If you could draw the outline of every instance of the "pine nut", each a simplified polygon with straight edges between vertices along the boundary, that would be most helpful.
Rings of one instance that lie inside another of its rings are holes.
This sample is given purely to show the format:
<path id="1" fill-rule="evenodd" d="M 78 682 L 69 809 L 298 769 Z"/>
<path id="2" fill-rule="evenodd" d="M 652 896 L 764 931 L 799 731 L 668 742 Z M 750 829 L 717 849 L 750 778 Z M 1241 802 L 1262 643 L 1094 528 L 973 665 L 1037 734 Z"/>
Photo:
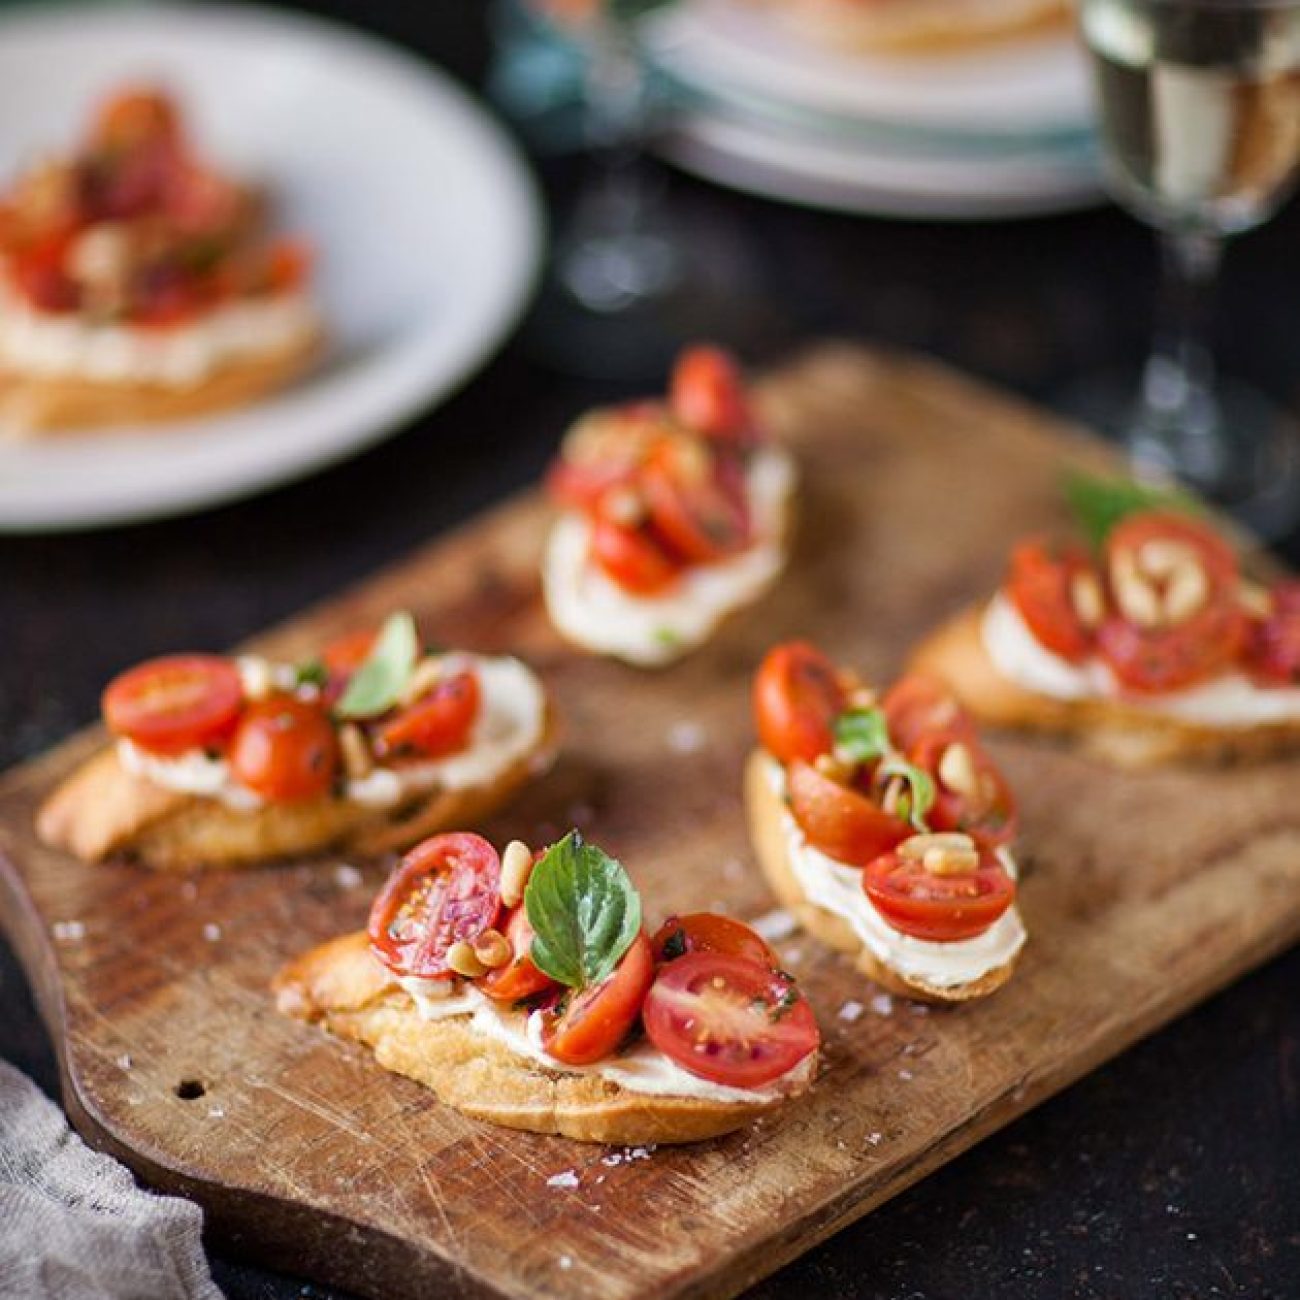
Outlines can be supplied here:
<path id="1" fill-rule="evenodd" d="M 930 849 L 923 855 L 922 864 L 925 869 L 932 874 L 940 876 L 971 875 L 978 869 L 979 863 L 978 853 L 973 847 L 969 850 Z"/>
<path id="2" fill-rule="evenodd" d="M 521 841 L 516 840 L 509 843 L 502 854 L 501 869 L 501 890 L 502 902 L 508 907 L 515 907 L 522 901 L 524 893 L 533 865 L 532 851 Z"/>
<path id="3" fill-rule="evenodd" d="M 968 798 L 976 798 L 979 793 L 979 777 L 972 754 L 968 746 L 960 741 L 946 747 L 941 756 L 937 769 L 937 774 L 942 785 L 953 792 Z"/>
<path id="4" fill-rule="evenodd" d="M 648 515 L 648 509 L 645 501 L 639 492 L 631 488 L 624 488 L 607 494 L 602 503 L 603 511 L 611 521 L 625 528 L 634 528 L 644 523 Z"/>
<path id="5" fill-rule="evenodd" d="M 430 656 L 422 659 L 418 662 L 398 697 L 398 703 L 403 707 L 409 707 L 431 691 L 438 683 L 444 675 L 444 666 L 438 657 Z"/>
<path id="6" fill-rule="evenodd" d="M 503 934 L 495 929 L 489 928 L 481 933 L 473 942 L 472 946 L 475 957 L 488 969 L 495 969 L 506 965 L 511 961 L 513 954 L 510 943 Z"/>
<path id="7" fill-rule="evenodd" d="M 1100 583 L 1095 575 L 1091 571 L 1083 570 L 1075 573 L 1072 578 L 1070 590 L 1071 600 L 1076 613 L 1084 627 L 1091 629 L 1100 625 L 1105 613 L 1104 598 Z"/>
<path id="8" fill-rule="evenodd" d="M 1194 560 L 1172 571 L 1164 595 L 1164 614 L 1167 621 L 1175 624 L 1180 623 L 1191 617 L 1204 606 L 1209 594 L 1209 583 L 1203 567 Z"/>
<path id="9" fill-rule="evenodd" d="M 838 784 L 845 784 L 850 778 L 852 769 L 833 753 L 825 753 L 816 758 L 814 765 L 817 772 Z"/>
<path id="10" fill-rule="evenodd" d="M 978 869 L 979 857 L 977 848 L 971 836 L 958 832 L 940 832 L 914 835 L 900 845 L 897 851 L 900 857 L 908 861 L 919 861 L 926 870 L 938 875 L 969 875 Z"/>
<path id="11" fill-rule="evenodd" d="M 870 688 L 863 686 L 857 686 L 847 694 L 846 703 L 850 709 L 866 711 L 877 707 L 879 700 L 877 693 Z"/>
<path id="12" fill-rule="evenodd" d="M 365 735 L 355 723 L 346 723 L 340 728 L 339 737 L 340 748 L 346 773 L 350 779 L 361 780 L 370 774 L 374 767 L 374 758 Z"/>
<path id="13" fill-rule="evenodd" d="M 1189 564 L 1198 562 L 1197 552 L 1186 543 L 1166 538 L 1154 538 L 1144 543 L 1138 551 L 1137 564 L 1150 578 L 1161 579 L 1170 577 L 1178 570 Z"/>
<path id="14" fill-rule="evenodd" d="M 1141 627 L 1151 628 L 1159 625 L 1162 615 L 1159 598 L 1155 587 L 1139 572 L 1133 556 L 1129 551 L 1118 551 L 1112 563 L 1111 576 L 1113 590 L 1121 611 L 1128 620 Z"/>
<path id="15" fill-rule="evenodd" d="M 477 955 L 473 947 L 465 940 L 456 940 L 447 951 L 446 958 L 447 964 L 453 972 L 469 979 L 479 978 L 487 972 L 487 968 Z"/>

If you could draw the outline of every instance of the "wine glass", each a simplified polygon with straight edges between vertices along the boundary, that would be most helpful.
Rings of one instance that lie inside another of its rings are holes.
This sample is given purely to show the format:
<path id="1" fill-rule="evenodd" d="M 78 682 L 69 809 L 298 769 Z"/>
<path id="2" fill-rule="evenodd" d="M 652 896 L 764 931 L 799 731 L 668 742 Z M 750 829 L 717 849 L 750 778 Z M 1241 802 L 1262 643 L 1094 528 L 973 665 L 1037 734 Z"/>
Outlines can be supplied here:
<path id="1" fill-rule="evenodd" d="M 1124 439 L 1139 477 L 1181 478 L 1265 536 L 1278 537 L 1294 525 L 1300 505 L 1300 444 L 1288 419 L 1262 396 L 1238 384 L 1217 382 L 1208 337 L 1211 304 L 1225 239 L 1265 221 L 1288 194 L 1300 167 L 1300 0 L 1082 0 L 1079 20 L 1093 61 L 1107 186 L 1121 205 L 1160 231 L 1163 271 L 1154 345 L 1143 372 L 1136 401 L 1097 415 Z"/>

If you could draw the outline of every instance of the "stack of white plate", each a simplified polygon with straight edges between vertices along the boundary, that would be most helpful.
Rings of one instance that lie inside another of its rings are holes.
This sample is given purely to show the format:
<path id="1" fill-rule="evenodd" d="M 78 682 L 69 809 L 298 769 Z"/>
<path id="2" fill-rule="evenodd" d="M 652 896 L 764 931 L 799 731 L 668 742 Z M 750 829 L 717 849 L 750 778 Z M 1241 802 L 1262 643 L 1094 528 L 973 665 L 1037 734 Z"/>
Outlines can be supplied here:
<path id="1" fill-rule="evenodd" d="M 817 206 L 888 215 L 970 220 L 1028 215 L 1083 207 L 1100 200 L 1087 69 L 1082 52 L 1071 29 L 937 54 L 892 56 L 838 53 L 801 40 L 744 0 L 682 0 L 645 21 L 644 46 L 657 72 L 669 80 L 684 108 L 663 148 L 678 165 L 735 187 Z"/>

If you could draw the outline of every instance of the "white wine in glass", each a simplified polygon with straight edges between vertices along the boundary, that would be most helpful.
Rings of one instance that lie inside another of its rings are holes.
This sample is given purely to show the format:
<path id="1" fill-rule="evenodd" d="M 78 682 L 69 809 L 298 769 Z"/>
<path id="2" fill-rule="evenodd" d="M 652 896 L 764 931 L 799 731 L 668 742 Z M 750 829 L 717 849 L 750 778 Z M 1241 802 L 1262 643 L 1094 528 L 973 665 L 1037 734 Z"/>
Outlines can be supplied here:
<path id="1" fill-rule="evenodd" d="M 1081 25 L 1094 64 L 1107 183 L 1118 201 L 1161 232 L 1164 268 L 1162 300 L 1154 349 L 1145 367 L 1136 404 L 1110 423 L 1118 425 L 1140 473 L 1179 476 L 1266 535 L 1277 536 L 1294 526 L 1300 506 L 1300 449 L 1289 421 L 1263 398 L 1239 385 L 1218 385 L 1208 342 L 1209 310 L 1225 238 L 1266 220 L 1288 194 L 1300 170 L 1300 0 L 1082 0 Z"/>

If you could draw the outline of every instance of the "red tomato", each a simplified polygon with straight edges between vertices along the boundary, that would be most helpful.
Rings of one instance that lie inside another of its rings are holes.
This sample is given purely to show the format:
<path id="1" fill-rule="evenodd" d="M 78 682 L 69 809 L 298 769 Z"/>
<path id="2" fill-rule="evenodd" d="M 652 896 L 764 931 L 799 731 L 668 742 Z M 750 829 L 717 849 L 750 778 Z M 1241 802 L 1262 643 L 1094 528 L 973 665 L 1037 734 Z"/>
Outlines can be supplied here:
<path id="1" fill-rule="evenodd" d="M 1182 544 L 1195 553 L 1207 581 L 1207 595 L 1195 613 L 1179 622 L 1156 628 L 1139 627 L 1117 612 L 1104 622 L 1098 633 L 1098 649 L 1122 687 L 1137 693 L 1158 693 L 1187 687 L 1227 669 L 1241 654 L 1249 632 L 1237 597 L 1238 575 L 1236 557 L 1230 546 L 1206 525 L 1188 516 L 1163 512 L 1146 512 L 1128 517 L 1113 529 L 1106 543 L 1107 569 L 1113 573 L 1117 558 L 1127 552 L 1136 557 L 1148 542 L 1164 541 Z"/>
<path id="2" fill-rule="evenodd" d="M 473 942 L 484 930 L 495 927 L 501 907 L 499 855 L 490 843 L 473 833 L 447 833 L 427 839 L 408 852 L 373 903 L 369 918 L 368 931 L 372 952 L 394 975 L 433 979 L 451 979 L 454 973 L 446 963 L 447 951 L 458 941 Z"/>
<path id="3" fill-rule="evenodd" d="M 266 291 L 273 294 L 290 293 L 303 287 L 309 277 L 313 261 L 313 250 L 303 239 L 279 238 L 266 251 Z"/>
<path id="4" fill-rule="evenodd" d="M 480 710 L 481 694 L 477 673 L 466 669 L 441 680 L 427 693 L 380 728 L 379 735 L 384 753 L 390 755 L 414 752 L 423 757 L 437 757 L 463 748 Z"/>
<path id="5" fill-rule="evenodd" d="M 745 958 L 767 968 L 776 968 L 780 961 L 767 943 L 750 927 L 732 918 L 714 913 L 703 912 L 669 917 L 651 939 L 657 962 L 674 961 L 688 953 L 704 951 Z"/>
<path id="6" fill-rule="evenodd" d="M 65 258 L 69 241 L 66 235 L 43 240 L 13 257 L 10 262 L 10 277 L 17 291 L 39 310 L 50 312 L 72 312 L 80 309 L 81 290 L 65 269 Z"/>
<path id="7" fill-rule="evenodd" d="M 591 522 L 590 556 L 593 562 L 617 584 L 633 594 L 648 596 L 662 592 L 676 581 L 680 570 L 678 565 L 648 532 L 639 528 L 629 528 L 598 514 Z"/>
<path id="8" fill-rule="evenodd" d="M 297 803 L 327 794 L 332 788 L 339 764 L 339 746 L 333 726 L 320 706 L 287 693 L 271 695 L 247 706 L 231 740 L 229 758 L 233 774 L 244 785 L 272 803 Z"/>
<path id="9" fill-rule="evenodd" d="M 814 1014 L 790 978 L 766 966 L 734 955 L 697 951 L 661 967 L 645 1001 L 643 1015 L 648 1038 L 658 1049 L 692 1074 L 729 1087 L 759 1088 L 781 1077 L 817 1048 L 820 1038 Z"/>
<path id="10" fill-rule="evenodd" d="M 612 1053 L 630 1032 L 639 1015 L 647 992 L 654 978 L 655 966 L 650 942 L 643 933 L 638 935 L 611 975 L 597 985 L 571 993 L 544 1013 L 542 1040 L 544 1050 L 558 1061 L 573 1065 L 590 1064 Z"/>
<path id="11" fill-rule="evenodd" d="M 326 646 L 321 657 L 331 676 L 345 679 L 350 678 L 369 656 L 375 644 L 377 633 L 374 629 L 358 629 L 338 637 Z"/>
<path id="12" fill-rule="evenodd" d="M 560 456 L 552 464 L 547 472 L 545 483 L 548 494 L 561 505 L 586 512 L 594 510 L 601 497 L 615 488 L 625 486 L 633 480 L 636 468 L 635 464 L 615 460 L 587 463 L 575 462 Z"/>
<path id="13" fill-rule="evenodd" d="M 791 812 L 810 844 L 837 861 L 862 867 L 913 833 L 907 823 L 885 812 L 866 796 L 823 775 L 805 761 L 797 760 L 788 767 L 788 794 Z"/>
<path id="14" fill-rule="evenodd" d="M 728 490 L 719 476 L 711 453 L 697 442 L 686 441 L 679 436 L 657 442 L 640 474 L 640 483 L 648 505 L 652 527 L 673 554 L 690 564 L 712 563 L 744 548 L 749 540 L 749 519 L 742 486 L 740 491 Z"/>
<path id="15" fill-rule="evenodd" d="M 530 997 L 552 986 L 555 982 L 535 966 L 530 955 L 534 932 L 527 916 L 525 907 L 521 904 L 512 910 L 504 930 L 505 937 L 510 944 L 513 956 L 507 965 L 491 970 L 477 984 L 486 995 L 501 1001 L 515 1001 Z"/>
<path id="16" fill-rule="evenodd" d="M 674 416 L 689 429 L 714 438 L 736 441 L 752 441 L 755 424 L 739 368 L 727 353 L 715 347 L 697 346 L 684 351 L 678 359 L 671 379 L 670 404 Z"/>
<path id="17" fill-rule="evenodd" d="M 975 737 L 974 723 L 948 688 L 934 679 L 918 674 L 909 674 L 897 680 L 884 695 L 881 703 L 890 737 L 900 750 L 907 751 L 928 733 L 941 731 L 948 734 Z"/>
<path id="18" fill-rule="evenodd" d="M 1083 622 L 1074 602 L 1073 587 L 1077 575 L 1091 571 L 1091 564 L 1085 552 L 1073 547 L 1057 552 L 1045 541 L 1036 539 L 1020 542 L 1012 552 L 1006 587 L 1008 596 L 1037 641 L 1055 654 L 1071 662 L 1081 662 L 1091 653 L 1093 636 Z"/>
<path id="19" fill-rule="evenodd" d="M 180 120 L 176 106 L 169 96 L 154 87 L 141 86 L 122 89 L 102 104 L 98 112 L 92 131 L 92 141 L 97 145 L 115 150 L 129 149 L 148 141 L 162 139 L 173 141 L 180 137 Z"/>
<path id="20" fill-rule="evenodd" d="M 810 643 L 797 641 L 780 644 L 769 651 L 756 674 L 753 690 L 753 705 L 760 744 L 783 764 L 800 758 L 809 763 L 832 748 L 834 723 L 846 702 L 835 665 Z"/>
<path id="21" fill-rule="evenodd" d="M 1300 681 L 1300 580 L 1291 579 L 1277 583 L 1270 591 L 1272 609 L 1268 617 L 1252 623 L 1249 663 L 1254 676 L 1262 685 L 1288 685 Z"/>
<path id="22" fill-rule="evenodd" d="M 989 756 L 970 734 L 950 733 L 929 733 L 914 744 L 908 753 L 908 760 L 931 775 L 935 788 L 935 801 L 927 817 L 928 824 L 934 831 L 962 831 L 993 845 L 1009 843 L 1017 831 L 1015 799 L 1007 782 Z M 962 745 L 972 760 L 969 774 L 974 786 L 974 792 L 955 790 L 939 776 L 945 755 L 953 745 Z"/>
<path id="23" fill-rule="evenodd" d="M 222 747 L 236 725 L 243 702 L 243 687 L 237 668 L 227 659 L 205 655 L 177 655 L 150 660 L 116 677 L 105 690 L 101 705 L 109 729 L 154 754 L 176 755 L 192 748 Z"/>
<path id="24" fill-rule="evenodd" d="M 904 860 L 894 851 L 869 862 L 863 874 L 864 891 L 885 920 L 893 927 L 916 938 L 937 942 L 955 942 L 983 933 L 1006 912 L 1014 900 L 1017 885 L 988 846 L 981 846 L 978 870 L 968 875 L 935 875 L 917 861 Z"/>

